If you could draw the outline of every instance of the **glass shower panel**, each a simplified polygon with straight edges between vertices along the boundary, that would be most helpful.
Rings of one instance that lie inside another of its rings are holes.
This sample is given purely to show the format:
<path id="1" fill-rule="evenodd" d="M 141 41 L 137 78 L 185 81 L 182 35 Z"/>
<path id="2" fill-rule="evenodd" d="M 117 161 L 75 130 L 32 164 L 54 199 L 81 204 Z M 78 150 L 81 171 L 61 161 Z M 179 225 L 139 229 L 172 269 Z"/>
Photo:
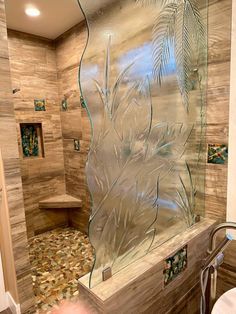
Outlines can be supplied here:
<path id="1" fill-rule="evenodd" d="M 91 121 L 93 135 L 87 165 L 87 179 L 92 201 L 89 231 L 90 240 L 96 252 L 96 259 L 90 278 L 90 288 L 103 281 L 103 272 L 111 269 L 112 275 L 169 239 L 190 227 L 197 221 L 197 216 L 204 216 L 204 165 L 206 156 L 205 139 L 205 99 L 207 72 L 207 0 L 99 0 L 94 6 L 94 0 L 80 0 L 80 5 L 86 17 L 89 32 L 87 44 L 80 67 L 80 87 Z"/>

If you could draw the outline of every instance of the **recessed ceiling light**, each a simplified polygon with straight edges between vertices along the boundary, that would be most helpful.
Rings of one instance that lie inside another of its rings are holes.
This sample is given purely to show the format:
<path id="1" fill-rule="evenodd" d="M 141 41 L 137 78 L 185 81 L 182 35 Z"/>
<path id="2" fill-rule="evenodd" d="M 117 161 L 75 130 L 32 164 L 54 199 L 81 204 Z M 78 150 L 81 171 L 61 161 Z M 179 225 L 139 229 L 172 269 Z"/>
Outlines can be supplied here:
<path id="1" fill-rule="evenodd" d="M 41 14 L 39 10 L 37 8 L 29 7 L 31 8 L 26 8 L 25 12 L 28 16 L 35 17 L 39 16 Z"/>

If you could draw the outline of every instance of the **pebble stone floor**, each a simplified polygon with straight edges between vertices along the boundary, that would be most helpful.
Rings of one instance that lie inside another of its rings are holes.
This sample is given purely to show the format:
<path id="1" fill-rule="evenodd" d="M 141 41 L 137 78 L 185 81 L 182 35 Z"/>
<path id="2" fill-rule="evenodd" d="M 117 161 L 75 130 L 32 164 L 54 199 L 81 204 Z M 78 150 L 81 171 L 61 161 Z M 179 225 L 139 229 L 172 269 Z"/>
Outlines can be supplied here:
<path id="1" fill-rule="evenodd" d="M 77 282 L 79 278 L 90 272 L 93 264 L 93 250 L 88 238 L 86 235 L 75 229 L 71 228 L 59 228 L 54 230 L 37 236 L 29 240 L 29 246 L 30 258 L 32 269 L 33 286 L 36 299 L 37 313 L 50 313 L 52 308 L 64 299 L 74 301 L 78 296 Z"/>

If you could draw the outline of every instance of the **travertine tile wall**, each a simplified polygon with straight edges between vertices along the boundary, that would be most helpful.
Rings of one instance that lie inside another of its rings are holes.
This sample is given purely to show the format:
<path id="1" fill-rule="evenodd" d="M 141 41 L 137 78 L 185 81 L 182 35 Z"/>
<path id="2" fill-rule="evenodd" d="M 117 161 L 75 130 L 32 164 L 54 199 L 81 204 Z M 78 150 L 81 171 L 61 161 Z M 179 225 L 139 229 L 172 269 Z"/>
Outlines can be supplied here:
<path id="1" fill-rule="evenodd" d="M 5 184 L 9 213 L 11 231 L 12 245 L 17 282 L 18 296 L 18 301 L 21 305 L 22 314 L 34 312 L 34 300 L 30 270 L 29 258 L 27 248 L 27 239 L 23 198 L 19 156 L 17 142 L 16 124 L 14 114 L 14 109 L 12 95 L 12 89 L 10 71 L 7 35 L 4 0 L 0 0 L 0 145 L 2 152 L 3 166 L 5 174 Z M 14 276 L 12 276 L 12 280 L 14 280 Z"/>
<path id="2" fill-rule="evenodd" d="M 84 48 L 87 34 L 84 22 L 63 35 L 55 42 L 14 31 L 8 29 L 11 71 L 13 88 L 19 88 L 20 92 L 14 94 L 14 105 L 17 124 L 19 151 L 21 155 L 21 164 L 24 198 L 28 236 L 32 238 L 36 234 L 60 225 L 70 224 L 87 233 L 90 207 L 90 198 L 87 189 L 85 174 L 85 166 L 90 140 L 90 123 L 85 109 L 81 108 L 80 101 L 80 94 L 78 84 L 78 76 L 79 64 Z M 23 158 L 22 154 L 19 124 L 29 122 L 42 123 L 44 144 L 45 158 Z M 38 205 L 39 201 L 48 197 L 65 193 L 81 198 L 83 202 L 82 208 L 70 210 L 68 216 L 66 211 L 60 210 L 39 210 Z M 34 112 L 34 99 L 47 99 L 46 112 Z M 74 139 L 80 139 L 81 152 L 74 151 Z M 66 97 L 68 104 L 68 111 L 61 111 L 61 102 Z"/>
<path id="3" fill-rule="evenodd" d="M 211 144 L 224 144 L 228 142 L 229 111 L 230 73 L 231 47 L 231 26 L 232 0 L 209 0 L 209 31 L 208 54 L 208 85 L 207 108 L 207 142 Z M 227 164 L 223 165 L 207 164 L 206 175 L 206 193 L 205 197 L 206 211 L 206 215 L 211 218 L 216 219 L 220 222 L 226 221 L 227 185 Z M 218 294 L 220 295 L 229 289 L 236 286 L 236 241 L 229 246 L 226 252 L 225 261 L 219 272 L 218 289 Z"/>
<path id="4" fill-rule="evenodd" d="M 62 210 L 40 210 L 38 205 L 40 200 L 53 196 L 65 193 L 64 158 L 63 151 L 60 112 L 58 97 L 57 72 L 56 61 L 56 52 L 54 42 L 33 36 L 9 30 L 8 33 L 11 73 L 13 89 L 20 88 L 20 91 L 14 95 L 14 105 L 18 134 L 18 140 L 21 163 L 22 180 L 28 237 L 31 237 L 46 230 L 52 229 L 57 226 L 66 225 L 68 222 L 67 212 Z M 45 158 L 23 158 L 22 152 L 19 123 L 42 123 L 44 150 Z M 34 111 L 34 99 L 46 99 L 46 111 Z"/>
<path id="5" fill-rule="evenodd" d="M 208 12 L 209 25 L 208 46 L 208 84 L 207 107 L 207 143 L 212 144 L 224 144 L 228 142 L 229 101 L 230 77 L 231 23 L 231 0 L 210 0 Z M 223 221 L 226 219 L 227 177 L 227 164 L 223 165 L 207 164 L 206 183 L 206 213 L 208 217 Z"/>
<path id="6" fill-rule="evenodd" d="M 5 176 L 4 169 L 2 161 L 1 146 L 0 147 L 0 252 L 2 261 L 4 276 L 5 289 L 8 291 L 16 302 L 19 302 L 18 299 L 17 283 L 13 251 L 12 247 L 11 232 L 8 203 L 7 200 L 7 196 L 5 184 Z"/>

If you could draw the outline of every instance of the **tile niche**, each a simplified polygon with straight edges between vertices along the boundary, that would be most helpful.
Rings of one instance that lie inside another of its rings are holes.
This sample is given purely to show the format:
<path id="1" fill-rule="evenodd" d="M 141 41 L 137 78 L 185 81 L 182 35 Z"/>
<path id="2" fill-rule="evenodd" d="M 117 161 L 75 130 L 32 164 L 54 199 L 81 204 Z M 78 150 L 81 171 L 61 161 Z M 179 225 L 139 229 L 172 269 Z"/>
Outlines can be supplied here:
<path id="1" fill-rule="evenodd" d="M 20 123 L 21 138 L 22 154 L 24 158 L 44 157 L 43 136 L 42 128 L 42 124 L 40 123 Z"/>

